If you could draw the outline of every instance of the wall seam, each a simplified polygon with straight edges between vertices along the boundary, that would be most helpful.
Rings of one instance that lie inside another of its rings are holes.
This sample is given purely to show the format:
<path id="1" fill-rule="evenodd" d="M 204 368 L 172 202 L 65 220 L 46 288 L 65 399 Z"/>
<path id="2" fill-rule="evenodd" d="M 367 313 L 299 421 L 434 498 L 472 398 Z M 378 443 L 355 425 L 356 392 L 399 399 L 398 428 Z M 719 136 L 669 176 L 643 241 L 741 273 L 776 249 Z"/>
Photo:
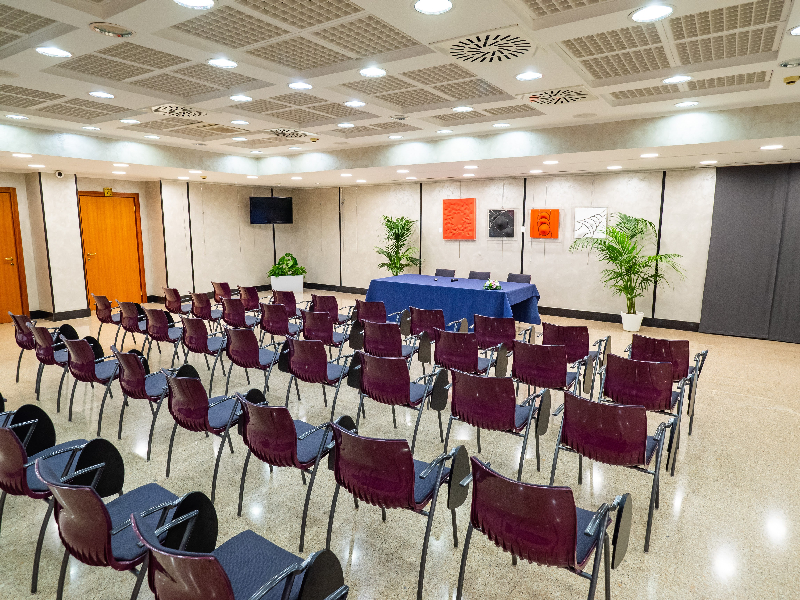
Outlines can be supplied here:
<path id="1" fill-rule="evenodd" d="M 78 188 L 77 174 L 74 174 L 74 178 L 76 197 L 76 201 L 79 219 L 79 229 L 82 253 L 82 268 L 84 279 L 84 286 L 87 291 L 87 303 L 86 308 L 90 310 L 90 303 L 88 299 L 88 279 L 86 271 L 86 252 L 84 242 L 82 223 L 80 205 L 80 198 Z"/>
<path id="2" fill-rule="evenodd" d="M 342 220 L 341 207 L 342 189 L 340 186 L 338 189 L 338 215 L 339 237 L 339 285 L 343 287 L 342 270 L 342 242 L 343 244 L 342 235 Z"/>
<path id="3" fill-rule="evenodd" d="M 667 172 L 665 169 L 662 173 L 661 196 L 660 202 L 659 221 L 657 235 L 657 240 L 656 255 L 660 255 L 660 249 L 662 233 L 663 215 L 665 196 L 665 187 Z M 657 278 L 653 288 L 653 296 L 651 312 L 651 318 L 655 318 L 657 291 Z M 658 262 L 655 263 L 655 274 L 658 275 Z"/>
<path id="4" fill-rule="evenodd" d="M 190 256 L 192 284 L 192 291 L 196 292 L 194 260 L 193 242 L 190 195 L 190 186 L 187 181 L 186 187 L 187 209 L 189 232 Z"/>
<path id="5" fill-rule="evenodd" d="M 162 235 L 163 239 L 164 255 L 165 279 L 166 287 L 169 288 L 169 276 L 168 271 L 167 250 L 167 246 L 165 224 L 164 202 L 163 195 L 163 180 L 159 179 L 159 189 L 161 209 Z"/>
<path id="6" fill-rule="evenodd" d="M 42 212 L 42 217 L 44 229 L 45 247 L 47 259 L 48 274 L 50 285 L 50 291 L 52 310 L 54 314 L 56 311 L 54 295 L 51 264 L 46 214 L 44 202 L 42 181 L 41 172 L 38 172 L 39 187 L 40 195 L 40 200 Z"/>
<path id="7" fill-rule="evenodd" d="M 419 239 L 419 257 L 420 263 L 418 267 L 418 273 L 422 275 L 422 220 L 423 198 L 423 185 L 421 181 L 419 184 L 419 219 L 418 223 Z"/>
<path id="8" fill-rule="evenodd" d="M 523 180 L 523 188 L 522 211 L 522 216 L 521 251 L 520 274 L 524 274 L 524 260 L 525 238 L 526 214 L 527 210 L 526 206 L 527 194 L 527 176 Z"/>

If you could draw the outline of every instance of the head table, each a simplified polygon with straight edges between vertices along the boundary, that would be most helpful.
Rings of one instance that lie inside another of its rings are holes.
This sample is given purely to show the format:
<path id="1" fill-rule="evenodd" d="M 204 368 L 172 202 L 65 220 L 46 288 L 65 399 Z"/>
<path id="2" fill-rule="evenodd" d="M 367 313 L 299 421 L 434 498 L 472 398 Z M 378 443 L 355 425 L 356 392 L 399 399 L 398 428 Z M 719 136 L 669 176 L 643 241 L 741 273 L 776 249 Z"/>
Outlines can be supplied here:
<path id="1" fill-rule="evenodd" d="M 371 281 L 366 297 L 367 301 L 383 301 L 389 314 L 413 307 L 425 309 L 443 309 L 445 322 L 450 322 L 464 318 L 472 325 L 475 314 L 493 317 L 514 317 L 517 321 L 532 324 L 541 324 L 538 308 L 539 293 L 535 285 L 522 283 L 500 282 L 501 290 L 483 290 L 485 280 L 458 279 L 452 282 L 450 277 L 437 277 L 426 275 L 407 274 L 394 277 L 375 279 Z"/>

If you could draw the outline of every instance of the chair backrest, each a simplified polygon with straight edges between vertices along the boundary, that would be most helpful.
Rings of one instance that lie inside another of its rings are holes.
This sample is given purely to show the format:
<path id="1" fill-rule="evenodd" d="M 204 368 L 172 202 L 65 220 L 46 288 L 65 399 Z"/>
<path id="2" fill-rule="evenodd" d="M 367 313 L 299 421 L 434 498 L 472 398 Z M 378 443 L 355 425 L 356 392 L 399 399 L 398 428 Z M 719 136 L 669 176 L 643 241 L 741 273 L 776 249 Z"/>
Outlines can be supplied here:
<path id="1" fill-rule="evenodd" d="M 411 331 L 412 335 L 418 335 L 424 331 L 428 334 L 432 341 L 436 341 L 437 330 L 445 330 L 444 312 L 440 309 L 434 309 L 432 310 L 410 307 L 411 321 Z"/>
<path id="2" fill-rule="evenodd" d="M 589 354 L 590 346 L 588 327 L 584 326 L 563 326 L 546 323 L 542 323 L 543 330 L 542 345 L 552 345 L 565 346 L 567 354 L 567 361 L 571 363 L 583 359 Z"/>
<path id="3" fill-rule="evenodd" d="M 512 369 L 512 376 L 524 383 L 542 388 L 565 388 L 567 384 L 567 353 L 564 345 L 537 345 L 514 341 L 514 357 Z"/>
<path id="4" fill-rule="evenodd" d="M 448 277 L 452 278 L 455 277 L 455 272 L 457 272 L 453 269 L 436 269 L 435 272 L 434 276 L 439 277 Z"/>
<path id="5" fill-rule="evenodd" d="M 374 400 L 384 404 L 393 405 L 407 405 L 410 401 L 410 375 L 406 359 L 402 358 L 372 356 L 364 352 L 359 352 L 361 370 L 362 368 L 360 387 L 361 392 Z"/>
<path id="6" fill-rule="evenodd" d="M 231 290 L 230 285 L 226 282 L 212 282 L 214 293 L 214 298 L 216 303 L 221 303 L 223 299 L 231 298 Z"/>
<path id="7" fill-rule="evenodd" d="M 208 422 L 209 403 L 206 391 L 199 377 L 181 377 L 177 376 L 168 378 L 168 408 L 175 421 L 182 427 L 191 431 L 207 431 L 211 429 Z"/>
<path id="8" fill-rule="evenodd" d="M 323 295 L 318 295 L 312 294 L 311 310 L 315 312 L 327 312 L 335 322 L 338 321 L 339 312 L 337 300 L 335 296 Z"/>
<path id="9" fill-rule="evenodd" d="M 329 313 L 325 312 L 301 311 L 303 323 L 303 336 L 305 340 L 317 340 L 322 342 L 327 345 L 333 344 L 333 340 L 334 322 Z"/>
<path id="10" fill-rule="evenodd" d="M 394 323 L 377 323 L 368 321 L 364 321 L 364 335 L 363 342 L 365 352 L 377 357 L 402 357 L 402 338 L 399 325 Z"/>
<path id="11" fill-rule="evenodd" d="M 34 339 L 33 334 L 27 325 L 32 322 L 28 316 L 24 315 L 15 315 L 9 311 L 8 313 L 11 318 L 14 325 L 16 342 L 19 347 L 26 350 L 30 350 L 34 349 L 36 345 Z"/>
<path id="12" fill-rule="evenodd" d="M 55 364 L 54 360 L 53 337 L 48 329 L 40 326 L 31 326 L 29 327 L 35 344 L 35 352 L 38 360 L 45 364 Z"/>
<path id="13" fill-rule="evenodd" d="M 507 277 L 507 282 L 530 284 L 531 282 L 531 275 L 527 274 L 523 274 L 509 273 Z"/>
<path id="14" fill-rule="evenodd" d="M 241 299 L 235 298 L 222 298 L 223 309 L 222 318 L 225 323 L 232 327 L 246 327 L 245 316 L 245 308 Z"/>
<path id="15" fill-rule="evenodd" d="M 140 314 L 139 310 L 140 306 L 136 303 L 128 302 L 118 302 L 121 310 L 121 324 L 124 329 L 130 332 L 140 332 L 139 328 Z"/>
<path id="16" fill-rule="evenodd" d="M 327 356 L 324 344 L 317 340 L 299 340 L 290 338 L 288 342 L 289 348 L 289 369 L 291 374 L 303 381 L 309 383 L 320 383 L 327 382 Z"/>
<path id="17" fill-rule="evenodd" d="M 106 296 L 91 294 L 95 301 L 97 318 L 103 323 L 112 323 L 112 307 L 110 302 Z"/>
<path id="18" fill-rule="evenodd" d="M 142 362 L 142 357 L 137 353 L 128 352 L 126 353 L 120 353 L 114 344 L 111 349 L 119 364 L 119 382 L 123 392 L 129 396 L 138 399 L 147 399 L 148 397 L 145 386 L 146 371 Z"/>
<path id="19" fill-rule="evenodd" d="M 186 347 L 193 352 L 200 353 L 208 353 L 208 331 L 204 319 L 182 316 L 183 330 L 183 342 Z"/>
<path id="20" fill-rule="evenodd" d="M 628 466 L 645 464 L 645 454 L 647 439 L 647 416 L 645 407 L 641 406 L 612 404 L 593 401 L 565 392 L 563 418 L 561 434 L 561 444 L 568 446 L 587 458 L 608 464 Z"/>
<path id="21" fill-rule="evenodd" d="M 479 351 L 477 337 L 474 333 L 451 332 L 438 330 L 434 352 L 434 362 L 448 369 L 453 369 L 471 373 L 477 373 L 479 362 Z"/>
<path id="22" fill-rule="evenodd" d="M 488 280 L 492 277 L 490 272 L 474 271 L 470 271 L 469 274 L 468 279 L 484 280 Z"/>
<path id="23" fill-rule="evenodd" d="M 515 418 L 516 394 L 513 380 L 509 378 L 483 377 L 459 371 L 453 369 L 452 374 L 451 405 L 452 414 L 461 420 L 473 426 L 496 431 L 507 431 L 515 429 Z"/>
<path id="24" fill-rule="evenodd" d="M 167 317 L 167 313 L 161 309 L 156 309 L 144 308 L 147 319 L 147 332 L 152 338 L 158 341 L 168 341 L 169 337 L 168 333 L 170 328 L 174 326 Z"/>
<path id="25" fill-rule="evenodd" d="M 291 317 L 295 316 L 297 312 L 297 306 L 294 292 L 290 291 L 280 291 L 272 290 L 272 302 L 276 304 L 283 304 L 286 308 L 287 313 Z"/>
<path id="26" fill-rule="evenodd" d="M 176 288 L 172 288 L 162 287 L 165 294 L 165 306 L 170 313 L 177 314 L 182 314 L 182 309 L 181 296 L 179 292 Z"/>
<path id="27" fill-rule="evenodd" d="M 671 362 L 658 362 L 640 361 L 609 354 L 606 358 L 606 362 L 603 389 L 603 395 L 617 403 L 643 406 L 649 410 L 671 410 L 673 369 Z"/>
<path id="28" fill-rule="evenodd" d="M 415 478 L 413 458 L 407 440 L 388 440 L 363 437 L 352 433 L 334 423 L 333 428 L 335 444 L 334 459 L 334 472 L 337 483 L 345 488 L 359 500 L 386 508 L 414 508 L 414 484 Z"/>
<path id="29" fill-rule="evenodd" d="M 259 460 L 278 467 L 300 467 L 297 457 L 297 433 L 295 425 L 289 410 L 282 406 L 258 405 L 250 402 L 241 395 L 238 396 L 243 409 L 242 432 L 244 442 L 247 446 Z"/>
<path id="30" fill-rule="evenodd" d="M 655 362 L 671 362 L 673 369 L 672 381 L 679 381 L 688 375 L 690 360 L 690 346 L 688 340 L 670 340 L 654 338 L 634 334 L 632 338 L 630 358 L 637 360 Z"/>
<path id="31" fill-rule="evenodd" d="M 0 490 L 13 495 L 28 495 L 32 497 L 42 497 L 50 494 L 32 493 L 28 486 L 25 468 L 29 455 L 34 455 L 54 446 L 56 442 L 56 435 L 54 425 L 46 412 L 36 405 L 26 404 L 12 412 L 0 414 Z"/>
<path id="32" fill-rule="evenodd" d="M 95 364 L 95 354 L 90 343 L 84 339 L 80 340 L 65 340 L 66 347 L 68 352 L 68 366 L 71 374 L 77 379 L 85 382 L 94 381 L 96 377 Z"/>
<path id="33" fill-rule="evenodd" d="M 354 316 L 354 320 L 361 323 L 368 321 L 379 323 L 385 323 L 387 320 L 387 314 L 385 305 L 382 301 L 370 302 L 356 300 L 355 303 Z"/>
<path id="34" fill-rule="evenodd" d="M 260 302 L 260 299 L 256 287 L 252 286 L 239 286 L 240 298 L 244 306 L 245 310 L 250 311 L 258 310 Z"/>
<path id="35" fill-rule="evenodd" d="M 505 477 L 488 468 L 477 458 L 471 457 L 473 479 L 471 512 L 470 516 L 472 525 L 501 547 L 513 550 L 514 554 L 523 559 L 545 565 L 566 568 L 576 568 L 577 526 L 576 508 L 572 491 L 569 487 L 555 487 L 522 483 Z"/>
<path id="36" fill-rule="evenodd" d="M 210 300 L 206 294 L 202 293 L 191 293 L 192 303 L 191 314 L 195 317 L 205 320 L 210 320 L 212 317 Z"/>
<path id="37" fill-rule="evenodd" d="M 259 346 L 257 337 L 253 330 L 249 328 L 230 328 L 226 330 L 227 337 L 226 354 L 233 363 L 244 368 L 255 368 L 259 366 Z"/>
<path id="38" fill-rule="evenodd" d="M 261 309 L 260 326 L 264 331 L 273 335 L 278 335 L 286 337 L 290 335 L 289 326 L 289 316 L 284 305 L 280 304 L 275 304 L 261 303 Z"/>
<path id="39" fill-rule="evenodd" d="M 474 314 L 474 332 L 477 337 L 479 349 L 485 349 L 499 345 L 501 343 L 505 344 L 508 350 L 512 349 L 514 341 L 516 337 L 516 325 L 513 317 L 508 318 L 488 317 Z"/>

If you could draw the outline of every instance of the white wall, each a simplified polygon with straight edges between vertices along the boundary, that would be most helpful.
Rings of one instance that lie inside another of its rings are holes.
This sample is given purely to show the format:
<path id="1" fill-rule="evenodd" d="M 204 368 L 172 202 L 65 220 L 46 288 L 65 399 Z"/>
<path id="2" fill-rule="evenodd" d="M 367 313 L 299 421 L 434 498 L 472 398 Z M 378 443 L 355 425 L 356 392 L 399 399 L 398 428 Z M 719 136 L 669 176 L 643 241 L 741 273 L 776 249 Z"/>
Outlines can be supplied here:
<path id="1" fill-rule="evenodd" d="M 161 194 L 163 213 L 163 223 L 165 243 L 166 263 L 165 281 L 169 287 L 178 289 L 182 295 L 194 291 L 192 281 L 192 266 L 190 250 L 189 220 L 187 184 L 182 182 L 161 181 Z"/>

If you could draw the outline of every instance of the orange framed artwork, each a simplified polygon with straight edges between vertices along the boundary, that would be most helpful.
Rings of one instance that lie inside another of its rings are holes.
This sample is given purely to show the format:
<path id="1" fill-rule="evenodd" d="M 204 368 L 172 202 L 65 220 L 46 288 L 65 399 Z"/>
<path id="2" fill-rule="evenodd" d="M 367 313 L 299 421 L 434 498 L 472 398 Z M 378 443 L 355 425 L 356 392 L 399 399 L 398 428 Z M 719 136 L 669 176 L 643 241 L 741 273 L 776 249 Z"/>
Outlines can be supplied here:
<path id="1" fill-rule="evenodd" d="M 476 198 L 462 198 L 460 199 L 443 199 L 443 240 L 476 240 Z"/>
<path id="2" fill-rule="evenodd" d="M 559 209 L 532 209 L 530 217 L 530 237 L 534 239 L 558 239 L 559 235 Z"/>

